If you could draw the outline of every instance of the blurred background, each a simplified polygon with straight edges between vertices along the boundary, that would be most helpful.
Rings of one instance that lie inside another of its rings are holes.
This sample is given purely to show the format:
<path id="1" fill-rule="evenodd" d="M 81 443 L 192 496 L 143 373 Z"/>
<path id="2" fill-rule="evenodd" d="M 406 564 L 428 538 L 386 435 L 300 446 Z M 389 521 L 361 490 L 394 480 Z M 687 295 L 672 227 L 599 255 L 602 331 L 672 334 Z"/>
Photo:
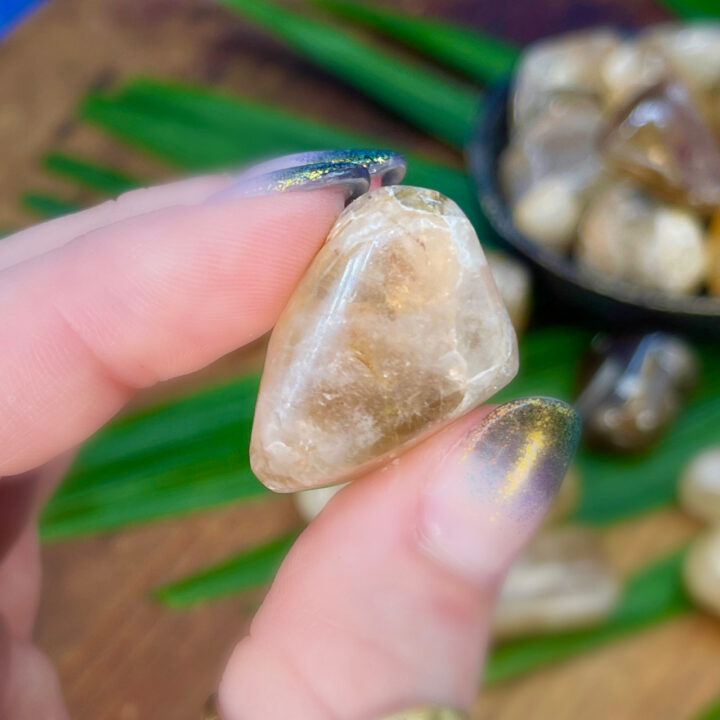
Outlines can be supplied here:
<path id="1" fill-rule="evenodd" d="M 676 720 L 720 717 L 720 538 L 720 423 L 720 221 L 720 163 L 714 110 L 720 96 L 720 36 L 712 0 L 519 0 L 504 4 L 482 0 L 290 1 L 230 0 L 11 0 L 0 7 L 0 234 L 87 206 L 136 186 L 204 170 L 239 166 L 260 157 L 323 147 L 379 146 L 401 150 L 408 156 L 408 182 L 435 188 L 454 198 L 474 221 L 521 339 L 521 373 L 498 399 L 541 393 L 575 401 L 586 422 L 582 448 L 545 529 L 512 573 L 503 595 L 483 693 L 472 718 L 664 718 Z M 151 390 L 86 445 L 42 517 L 44 588 L 36 639 L 57 665 L 72 717 L 78 720 L 194 720 L 236 639 L 245 630 L 289 544 L 324 499 L 271 496 L 250 473 L 246 451 L 265 344 L 264 339 L 201 373 Z M 591 167 L 592 182 L 572 175 L 578 167 Z M 644 28 L 671 21 L 679 24 L 658 32 Z M 619 35 L 596 32 L 600 25 L 622 29 Z"/>

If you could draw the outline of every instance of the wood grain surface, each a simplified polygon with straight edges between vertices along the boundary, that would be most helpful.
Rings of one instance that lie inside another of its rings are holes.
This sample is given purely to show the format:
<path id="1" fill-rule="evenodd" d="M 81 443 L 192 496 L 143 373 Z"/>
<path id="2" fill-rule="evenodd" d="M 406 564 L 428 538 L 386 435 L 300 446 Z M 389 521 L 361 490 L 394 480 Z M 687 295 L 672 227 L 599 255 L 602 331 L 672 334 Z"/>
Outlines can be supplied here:
<path id="1" fill-rule="evenodd" d="M 109 84 L 138 73 L 205 81 L 416 148 L 437 157 L 459 162 L 459 158 L 385 113 L 357 94 L 209 3 L 174 0 L 53 0 L 0 45 L 0 145 L 4 170 L 0 175 L 0 227 L 21 226 L 33 220 L 17 206 L 18 192 L 31 188 L 51 191 L 60 187 L 38 168 L 39 159 L 50 147 L 71 150 L 113 162 L 149 179 L 163 178 L 170 170 L 131 152 L 74 119 L 76 104 L 89 87 Z M 43 549 L 45 588 L 35 636 L 57 665 L 73 720 L 196 720 L 234 642 L 245 630 L 262 593 L 233 598 L 188 611 L 168 611 L 149 600 L 148 589 L 298 524 L 298 519 L 288 498 L 271 498 L 249 505 L 198 514 L 106 536 L 48 546 Z M 476 719 L 688 720 L 720 690 L 720 623 L 698 614 L 674 620 L 590 654 L 482 693 L 472 717 Z M 524 41 L 549 31 L 606 19 L 627 26 L 665 16 L 649 2 L 547 0 L 507 3 L 436 0 L 393 4 L 416 11 L 441 14 Z M 604 531 L 602 538 L 618 571 L 627 573 L 690 536 L 697 528 L 679 513 L 668 509 Z M 219 364 L 214 372 L 224 372 L 250 360 L 241 352 Z M 74 199 L 89 203 L 94 198 L 79 193 Z"/>

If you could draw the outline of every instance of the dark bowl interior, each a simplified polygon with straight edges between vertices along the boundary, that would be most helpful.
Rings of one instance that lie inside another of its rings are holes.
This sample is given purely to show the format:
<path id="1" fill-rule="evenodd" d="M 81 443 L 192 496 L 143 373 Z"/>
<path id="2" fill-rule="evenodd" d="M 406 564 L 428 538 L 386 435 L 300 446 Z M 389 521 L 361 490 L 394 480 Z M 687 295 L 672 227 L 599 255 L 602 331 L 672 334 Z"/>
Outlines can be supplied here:
<path id="1" fill-rule="evenodd" d="M 673 327 L 696 335 L 720 337 L 720 300 L 705 296 L 673 295 L 642 288 L 626 282 L 610 279 L 577 266 L 571 258 L 544 248 L 528 238 L 515 227 L 510 209 L 501 191 L 497 172 L 500 154 L 508 142 L 507 111 L 510 85 L 507 81 L 489 88 L 484 97 L 482 107 L 466 149 L 467 160 L 479 201 L 492 229 L 503 246 L 527 259 L 535 270 L 542 287 L 548 289 L 561 304 L 570 306 L 582 316 L 591 316 L 612 327 Z"/>

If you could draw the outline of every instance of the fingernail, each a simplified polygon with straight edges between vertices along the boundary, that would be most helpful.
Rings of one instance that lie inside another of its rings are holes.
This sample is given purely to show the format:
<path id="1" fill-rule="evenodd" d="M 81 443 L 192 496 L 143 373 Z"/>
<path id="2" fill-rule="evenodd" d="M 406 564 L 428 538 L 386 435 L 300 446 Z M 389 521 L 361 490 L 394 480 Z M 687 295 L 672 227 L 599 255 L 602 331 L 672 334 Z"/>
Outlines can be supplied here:
<path id="1" fill-rule="evenodd" d="M 310 151 L 286 155 L 256 164 L 242 173 L 241 177 L 245 178 L 280 170 L 301 167 L 307 165 L 335 165 L 339 164 L 354 165 L 360 165 L 366 168 L 371 177 L 379 177 L 384 185 L 397 184 L 404 178 L 406 170 L 406 161 L 402 155 L 391 150 L 368 148 L 342 149 Z"/>
<path id="2" fill-rule="evenodd" d="M 367 169 L 360 165 L 338 163 L 330 165 L 326 164 L 314 164 L 272 171 L 265 173 L 241 178 L 230 186 L 210 198 L 210 202 L 223 201 L 233 198 L 259 196 L 287 192 L 312 190 L 329 187 L 338 187 L 344 190 L 346 204 L 368 191 L 370 184 L 370 178 Z"/>
<path id="3" fill-rule="evenodd" d="M 502 571 L 540 523 L 563 479 L 578 442 L 580 426 L 579 417 L 570 406 L 558 400 L 546 398 L 525 398 L 501 405 L 488 415 L 471 433 L 449 450 L 435 473 L 431 475 L 422 496 L 419 523 L 420 545 L 425 552 L 470 580 L 477 581 Z"/>
<path id="4" fill-rule="evenodd" d="M 346 204 L 370 189 L 372 175 L 380 177 L 383 184 L 397 183 L 404 177 L 406 164 L 402 156 L 389 150 L 359 149 L 307 152 L 284 156 L 260 163 L 245 170 L 229 186 L 210 198 L 210 202 L 221 201 L 235 197 L 263 195 L 280 192 L 312 190 L 325 187 L 339 187 L 345 190 Z"/>

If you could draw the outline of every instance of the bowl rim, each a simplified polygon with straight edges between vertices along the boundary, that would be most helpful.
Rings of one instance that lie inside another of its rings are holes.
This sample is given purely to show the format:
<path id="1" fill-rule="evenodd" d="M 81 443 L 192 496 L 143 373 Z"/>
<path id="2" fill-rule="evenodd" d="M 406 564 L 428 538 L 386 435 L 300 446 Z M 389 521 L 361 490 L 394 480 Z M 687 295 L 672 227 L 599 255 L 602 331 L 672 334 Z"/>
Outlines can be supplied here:
<path id="1" fill-rule="evenodd" d="M 503 150 L 507 145 L 507 108 L 511 82 L 511 77 L 491 84 L 485 91 L 465 150 L 466 160 L 480 205 L 492 228 L 515 250 L 550 274 L 594 294 L 641 309 L 677 316 L 682 315 L 697 318 L 720 318 L 720 299 L 702 295 L 694 296 L 674 295 L 657 290 L 645 289 L 626 281 L 608 278 L 579 266 L 569 257 L 544 247 L 533 241 L 515 226 L 508 204 L 500 188 L 497 167 L 499 153 L 496 148 L 501 144 Z M 502 143 L 498 142 L 498 133 L 502 133 Z"/>

